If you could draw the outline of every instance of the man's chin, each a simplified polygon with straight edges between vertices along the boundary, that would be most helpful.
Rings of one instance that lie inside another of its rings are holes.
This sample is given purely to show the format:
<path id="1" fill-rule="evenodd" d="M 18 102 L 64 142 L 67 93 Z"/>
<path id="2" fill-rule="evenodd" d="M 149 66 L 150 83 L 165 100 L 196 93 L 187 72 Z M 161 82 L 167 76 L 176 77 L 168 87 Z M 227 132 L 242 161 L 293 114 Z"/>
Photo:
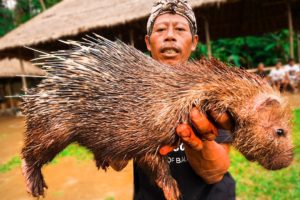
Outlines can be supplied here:
<path id="1" fill-rule="evenodd" d="M 169 58 L 164 58 L 164 59 L 160 61 L 163 63 L 169 65 L 177 65 L 181 63 L 180 61 L 181 60 L 176 57 L 167 57 Z"/>
<path id="2" fill-rule="evenodd" d="M 178 65 L 180 63 L 177 61 L 168 61 L 163 63 L 165 63 L 165 64 L 173 66 Z"/>

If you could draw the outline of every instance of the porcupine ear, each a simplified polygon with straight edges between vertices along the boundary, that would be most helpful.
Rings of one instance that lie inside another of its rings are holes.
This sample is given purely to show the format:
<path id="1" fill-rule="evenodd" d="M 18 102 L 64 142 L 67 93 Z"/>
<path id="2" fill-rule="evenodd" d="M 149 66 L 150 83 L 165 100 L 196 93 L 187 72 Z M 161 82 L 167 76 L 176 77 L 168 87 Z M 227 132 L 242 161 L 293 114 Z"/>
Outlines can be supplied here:
<path id="1" fill-rule="evenodd" d="M 268 98 L 260 105 L 263 106 L 267 106 L 280 105 L 280 103 L 277 99 L 269 97 L 270 98 Z"/>
<path id="2" fill-rule="evenodd" d="M 262 99 L 256 100 L 255 105 L 255 109 L 258 110 L 263 109 L 261 108 L 266 108 L 272 106 L 280 105 L 280 104 L 279 100 L 275 97 L 267 97 Z"/>

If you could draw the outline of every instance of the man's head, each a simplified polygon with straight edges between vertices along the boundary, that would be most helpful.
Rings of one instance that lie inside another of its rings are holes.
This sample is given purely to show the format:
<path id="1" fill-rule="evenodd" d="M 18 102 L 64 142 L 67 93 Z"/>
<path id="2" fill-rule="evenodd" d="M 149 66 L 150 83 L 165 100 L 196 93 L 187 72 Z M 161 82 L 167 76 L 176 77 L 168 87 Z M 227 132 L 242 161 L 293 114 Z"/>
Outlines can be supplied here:
<path id="1" fill-rule="evenodd" d="M 152 57 L 160 62 L 171 65 L 179 64 L 187 61 L 190 56 L 191 52 L 195 50 L 198 42 L 198 36 L 196 35 L 197 29 L 195 17 L 193 12 L 191 8 L 188 4 L 186 0 L 160 0 L 155 3 L 152 9 L 152 11 L 147 24 L 147 34 L 145 37 L 145 41 L 148 49 L 151 53 Z"/>
<path id="2" fill-rule="evenodd" d="M 257 70 L 261 72 L 264 71 L 264 63 L 260 62 L 258 65 Z"/>
<path id="3" fill-rule="evenodd" d="M 282 62 L 281 61 L 277 61 L 276 65 L 276 69 L 280 69 L 282 66 Z"/>
<path id="4" fill-rule="evenodd" d="M 292 66 L 296 63 L 295 62 L 293 58 L 290 58 L 288 62 L 290 66 Z"/>

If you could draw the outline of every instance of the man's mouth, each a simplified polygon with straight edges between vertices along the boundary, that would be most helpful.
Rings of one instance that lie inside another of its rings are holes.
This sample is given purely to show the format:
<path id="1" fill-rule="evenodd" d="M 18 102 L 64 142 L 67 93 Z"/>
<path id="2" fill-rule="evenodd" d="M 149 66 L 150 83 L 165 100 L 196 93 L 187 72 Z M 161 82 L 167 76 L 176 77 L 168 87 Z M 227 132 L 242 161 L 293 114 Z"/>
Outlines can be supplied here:
<path id="1" fill-rule="evenodd" d="M 167 48 L 162 48 L 161 51 L 161 53 L 168 57 L 172 57 L 175 56 L 180 52 L 179 49 L 175 48 L 172 47 L 172 48 L 165 47 Z"/>

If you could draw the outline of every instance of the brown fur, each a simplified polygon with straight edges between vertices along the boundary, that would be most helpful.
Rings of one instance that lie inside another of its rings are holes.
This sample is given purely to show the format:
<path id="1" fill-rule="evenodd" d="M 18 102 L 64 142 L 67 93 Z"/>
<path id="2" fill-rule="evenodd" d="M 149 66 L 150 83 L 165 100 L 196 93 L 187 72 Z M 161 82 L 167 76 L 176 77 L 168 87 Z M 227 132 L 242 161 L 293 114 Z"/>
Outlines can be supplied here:
<path id="1" fill-rule="evenodd" d="M 83 42 L 68 41 L 73 49 L 44 55 L 40 58 L 41 64 L 48 71 L 48 76 L 24 98 L 24 111 L 27 127 L 24 147 L 22 151 L 23 161 L 23 172 L 26 178 L 28 191 L 34 196 L 43 195 L 46 186 L 41 173 L 41 166 L 50 161 L 63 149 L 72 142 L 76 142 L 92 151 L 98 167 L 105 169 L 109 166 L 109 160 L 126 160 L 135 159 L 138 165 L 143 167 L 163 190 L 167 199 L 178 199 L 180 194 L 176 182 L 171 176 L 166 158 L 159 155 L 158 151 L 161 146 L 178 144 L 179 139 L 175 133 L 175 129 L 182 121 L 189 120 L 190 109 L 195 106 L 205 113 L 212 109 L 220 113 L 229 112 L 234 119 L 235 127 L 233 134 L 234 141 L 233 145 L 250 160 L 255 160 L 268 169 L 278 169 L 288 166 L 292 160 L 292 149 L 290 135 L 290 113 L 284 99 L 266 83 L 256 76 L 245 71 L 235 68 L 230 68 L 215 59 L 209 60 L 203 59 L 198 62 L 183 65 L 172 68 L 159 63 L 151 58 L 119 41 L 114 43 L 99 36 L 95 38 L 89 37 Z M 276 129 L 284 129 L 284 135 L 276 135 Z"/>

